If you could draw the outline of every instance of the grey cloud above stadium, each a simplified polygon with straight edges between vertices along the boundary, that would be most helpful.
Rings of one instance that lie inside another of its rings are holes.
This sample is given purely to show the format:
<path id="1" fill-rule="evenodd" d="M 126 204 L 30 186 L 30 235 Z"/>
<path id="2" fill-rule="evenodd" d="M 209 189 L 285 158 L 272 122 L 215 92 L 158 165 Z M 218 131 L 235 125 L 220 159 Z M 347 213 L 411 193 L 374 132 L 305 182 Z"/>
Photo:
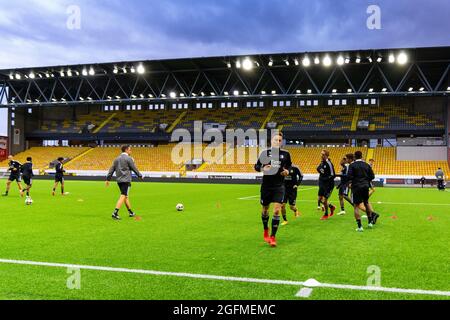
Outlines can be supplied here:
<path id="1" fill-rule="evenodd" d="M 313 1 L 250 1 L 145 1 L 133 0 L 126 3 L 119 1 L 57 1 L 31 0 L 12 2 L 0 9 L 0 46 L 5 49 L 0 52 L 0 68 L 7 68 L 132 60 L 260 53 L 398 47 L 415 47 L 448 45 L 448 38 L 444 30 L 450 30 L 450 23 L 447 17 L 450 7 L 449 1 L 431 0 L 425 6 L 422 1 L 414 0 L 389 1 L 385 0 L 376 2 L 382 9 L 382 30 L 368 30 L 366 24 L 368 2 L 356 0 L 341 2 L 327 0 Z M 74 4 L 81 8 L 81 30 L 71 30 L 66 29 L 67 7 Z"/>

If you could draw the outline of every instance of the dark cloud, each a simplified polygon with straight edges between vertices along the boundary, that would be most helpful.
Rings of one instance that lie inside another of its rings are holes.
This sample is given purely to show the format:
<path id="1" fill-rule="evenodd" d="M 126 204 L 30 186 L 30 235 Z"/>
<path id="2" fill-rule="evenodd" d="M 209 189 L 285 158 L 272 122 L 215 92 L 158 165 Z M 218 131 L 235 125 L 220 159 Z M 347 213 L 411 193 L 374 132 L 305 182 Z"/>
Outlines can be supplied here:
<path id="1" fill-rule="evenodd" d="M 450 2 L 446 0 L 381 0 L 377 1 L 359 0 L 345 0 L 341 1 L 323 0 L 306 1 L 296 0 L 194 0 L 131 0 L 127 1 L 111 0 L 90 1 L 86 0 L 19 0 L 10 3 L 7 9 L 0 9 L 0 45 L 4 51 L 0 53 L 0 67 L 79 63 L 122 60 L 257 53 L 327 50 L 340 50 L 364 48 L 382 48 L 387 47 L 449 45 L 448 34 L 450 27 Z M 82 13 L 82 30 L 71 31 L 66 28 L 67 8 L 71 4 L 79 5 Z M 380 5 L 382 16 L 382 30 L 367 30 L 367 7 L 372 4 Z"/>

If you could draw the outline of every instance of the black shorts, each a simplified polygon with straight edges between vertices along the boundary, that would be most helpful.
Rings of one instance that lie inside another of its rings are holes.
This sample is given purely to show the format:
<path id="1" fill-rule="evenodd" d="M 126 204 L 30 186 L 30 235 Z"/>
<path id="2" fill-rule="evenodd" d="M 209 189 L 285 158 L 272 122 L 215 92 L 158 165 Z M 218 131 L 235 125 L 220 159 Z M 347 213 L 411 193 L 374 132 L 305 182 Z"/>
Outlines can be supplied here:
<path id="1" fill-rule="evenodd" d="M 294 206 L 296 205 L 297 195 L 297 188 L 286 188 L 285 190 L 285 194 L 283 203 L 289 203 L 290 206 Z"/>
<path id="2" fill-rule="evenodd" d="M 367 203 L 369 202 L 369 188 L 353 188 L 352 191 L 352 201 L 355 205 L 359 205 L 362 203 L 366 204 Z"/>
<path id="3" fill-rule="evenodd" d="M 11 174 L 8 179 L 9 181 L 14 182 L 14 181 L 21 182 L 21 176 L 17 174 Z"/>
<path id="4" fill-rule="evenodd" d="M 129 194 L 129 190 L 131 187 L 131 183 L 118 183 L 119 189 L 120 189 L 121 195 L 128 196 Z"/>
<path id="5" fill-rule="evenodd" d="M 349 187 L 346 185 L 341 185 L 339 188 L 339 195 L 342 196 L 348 196 L 349 194 Z"/>
<path id="6" fill-rule="evenodd" d="M 23 178 L 23 181 L 26 185 L 31 186 L 32 184 L 32 177 L 25 176 L 21 177 Z"/>
<path id="7" fill-rule="evenodd" d="M 65 183 L 64 182 L 64 176 L 60 175 L 56 175 L 55 178 L 55 182 Z"/>
<path id="8" fill-rule="evenodd" d="M 330 198 L 335 186 L 334 185 L 334 181 L 332 182 L 327 183 L 323 182 L 319 182 L 319 189 L 318 196 L 321 197 Z"/>
<path id="9" fill-rule="evenodd" d="M 270 187 L 262 186 L 261 189 L 261 205 L 264 206 L 268 206 L 272 203 L 280 203 L 280 204 L 284 203 L 285 192 L 285 188 L 284 186 L 274 187 Z"/>

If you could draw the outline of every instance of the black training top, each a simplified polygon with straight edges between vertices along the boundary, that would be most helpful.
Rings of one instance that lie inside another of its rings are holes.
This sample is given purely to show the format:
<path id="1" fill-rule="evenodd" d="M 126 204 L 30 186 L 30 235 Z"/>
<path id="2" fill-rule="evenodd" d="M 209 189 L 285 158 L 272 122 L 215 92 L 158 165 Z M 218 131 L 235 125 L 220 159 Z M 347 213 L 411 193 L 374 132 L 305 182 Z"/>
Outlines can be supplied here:
<path id="1" fill-rule="evenodd" d="M 336 176 L 334 168 L 334 166 L 329 158 L 326 160 L 321 162 L 319 166 L 317 167 L 317 171 L 319 174 L 319 182 L 324 183 L 329 183 L 333 182 Z"/>
<path id="2" fill-rule="evenodd" d="M 349 166 L 350 165 L 346 164 L 342 166 L 340 178 L 341 180 L 341 186 L 346 186 L 348 183 L 348 172 Z"/>
<path id="3" fill-rule="evenodd" d="M 20 173 L 21 163 L 17 161 L 13 160 L 12 159 L 9 163 L 9 167 L 8 171 L 11 171 L 12 174 L 18 174 Z"/>
<path id="4" fill-rule="evenodd" d="M 375 178 L 374 172 L 370 165 L 362 160 L 358 160 L 350 164 L 348 172 L 348 182 L 352 184 L 352 189 L 365 188 L 371 188 L 371 183 Z"/>
<path id="5" fill-rule="evenodd" d="M 32 177 L 34 176 L 33 171 L 33 164 L 30 162 L 26 162 L 26 163 L 22 165 L 21 170 L 23 176 L 26 177 Z"/>
<path id="6" fill-rule="evenodd" d="M 266 187 L 280 187 L 284 185 L 285 177 L 280 174 L 285 170 L 291 170 L 292 164 L 290 153 L 288 151 L 278 148 L 272 148 L 266 150 L 262 152 L 255 166 L 255 170 L 258 172 L 262 172 L 264 173 L 262 185 Z M 266 171 L 265 172 L 263 168 L 268 165 L 271 165 L 271 169 Z"/>
<path id="7" fill-rule="evenodd" d="M 300 186 L 301 183 L 303 179 L 303 175 L 299 168 L 296 166 L 292 166 L 290 170 L 289 171 L 289 175 L 285 177 L 285 184 L 286 188 L 292 189 L 295 186 Z"/>
<path id="8" fill-rule="evenodd" d="M 64 175 L 64 171 L 65 172 L 63 164 L 60 162 L 56 165 L 55 169 L 56 171 L 56 175 L 60 176 Z"/>

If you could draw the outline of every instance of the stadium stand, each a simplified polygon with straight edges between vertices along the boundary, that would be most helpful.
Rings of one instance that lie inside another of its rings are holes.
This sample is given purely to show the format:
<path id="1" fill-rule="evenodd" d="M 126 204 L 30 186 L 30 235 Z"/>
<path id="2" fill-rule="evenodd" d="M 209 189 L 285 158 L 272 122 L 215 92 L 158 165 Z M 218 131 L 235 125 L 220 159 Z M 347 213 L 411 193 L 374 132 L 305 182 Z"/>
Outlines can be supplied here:
<path id="1" fill-rule="evenodd" d="M 444 129 L 444 124 L 441 120 L 437 120 L 425 114 L 414 112 L 410 110 L 407 106 L 397 106 L 388 104 L 381 106 L 370 106 L 372 107 L 365 106 L 361 108 L 360 116 L 360 120 L 367 120 L 376 127 L 371 131 L 396 130 L 409 130 Z"/>
<path id="2" fill-rule="evenodd" d="M 270 121 L 278 124 L 280 129 L 284 131 L 350 131 L 355 108 L 349 106 L 341 107 L 324 107 L 315 106 L 311 107 L 285 108 L 276 110 Z"/>
<path id="3" fill-rule="evenodd" d="M 353 153 L 359 150 L 363 152 L 363 157 L 365 158 L 367 154 L 368 149 L 360 147 L 344 147 L 328 148 L 308 147 L 303 148 L 286 148 L 290 152 L 294 164 L 298 165 L 304 173 L 309 174 L 315 174 L 318 172 L 316 170 L 321 160 L 321 152 L 324 148 L 330 151 L 330 159 L 334 165 L 336 172 L 340 172 L 340 161 L 345 155 L 349 153 Z"/>
<path id="4" fill-rule="evenodd" d="M 206 109 L 190 110 L 182 122 L 180 122 L 176 128 L 193 129 L 194 121 L 203 121 L 203 123 L 223 123 L 227 124 L 227 128 L 241 128 L 245 130 L 252 128 L 259 129 L 263 123 L 268 114 L 269 110 L 264 108 L 227 108 L 225 109 Z"/>
<path id="5" fill-rule="evenodd" d="M 135 159 L 137 167 L 142 171 L 151 171 L 174 172 L 179 172 L 183 164 L 176 164 L 172 162 L 172 153 L 173 145 L 162 145 L 164 146 L 152 147 L 132 147 L 133 152 L 132 157 Z M 120 147 L 98 147 L 69 164 L 66 168 L 66 170 L 108 170 L 111 166 L 114 160 L 121 152 Z"/>
<path id="6" fill-rule="evenodd" d="M 206 167 L 203 171 L 208 172 L 230 172 L 243 173 L 254 172 L 254 165 L 259 157 L 260 149 L 255 147 L 254 148 L 246 147 L 233 147 L 226 147 L 226 152 L 223 158 L 219 159 L 219 163 L 212 163 Z"/>
<path id="7" fill-rule="evenodd" d="M 111 114 L 106 113 L 102 112 L 95 112 L 90 114 L 82 115 L 78 116 L 78 120 L 72 121 L 67 119 L 63 120 L 45 120 L 43 121 L 39 131 L 50 133 L 78 133 L 82 131 L 86 127 L 90 125 L 94 125 L 96 127 L 100 126 L 104 122 L 106 121 Z"/>
<path id="8" fill-rule="evenodd" d="M 225 163 L 221 164 L 212 164 L 206 167 L 204 171 L 209 172 L 236 172 L 241 173 L 250 172 L 254 172 L 254 165 L 262 149 L 245 147 L 229 148 L 226 158 L 231 160 L 234 159 L 238 159 L 239 152 L 245 156 L 246 164 L 229 164 Z M 318 164 L 320 163 L 320 154 L 323 148 L 286 148 L 291 154 L 293 163 L 299 166 L 304 173 L 309 174 L 313 174 L 317 173 L 316 169 Z M 338 172 L 339 168 L 339 163 L 342 157 L 349 153 L 353 153 L 359 150 L 363 151 L 365 157 L 367 153 L 367 148 L 342 147 L 343 148 L 327 148 L 330 152 L 330 157 Z"/>
<path id="9" fill-rule="evenodd" d="M 140 111 L 123 111 L 117 112 L 113 118 L 99 131 L 102 132 L 114 133 L 118 132 L 125 133 L 150 132 L 154 132 L 157 127 L 161 124 L 166 124 L 169 126 L 177 119 L 181 112 L 180 110 L 142 110 Z"/>
<path id="10" fill-rule="evenodd" d="M 43 120 L 39 132 L 54 133 L 79 133 L 90 124 L 101 133 L 135 133 L 154 132 L 162 124 L 166 124 L 169 129 L 173 124 L 175 129 L 193 129 L 194 121 L 201 121 L 205 123 L 217 123 L 226 124 L 228 129 L 239 128 L 246 130 L 250 128 L 259 129 L 268 122 L 277 123 L 278 127 L 284 131 L 328 131 L 332 132 L 355 131 L 357 120 L 364 120 L 370 122 L 370 130 L 382 132 L 388 130 L 443 130 L 445 126 L 443 121 L 422 113 L 411 111 L 411 106 L 388 103 L 378 106 L 310 106 L 300 107 L 248 108 L 244 107 L 238 108 L 192 109 L 138 110 L 107 112 L 93 112 L 89 114 L 78 116 L 77 120 Z M 355 119 L 355 110 L 359 111 Z"/>
<path id="11" fill-rule="evenodd" d="M 48 165 L 59 157 L 63 157 L 69 160 L 74 158 L 82 154 L 90 149 L 85 147 L 34 147 L 26 151 L 15 155 L 15 160 L 24 163 L 27 157 L 33 157 L 34 169 L 45 169 Z M 6 161 L 0 162 L 0 168 L 8 168 L 8 160 L 4 160 Z"/>
<path id="12" fill-rule="evenodd" d="M 392 147 L 375 148 L 374 157 L 375 162 L 373 170 L 376 174 L 393 175 L 403 175 L 426 176 L 434 176 L 437 168 L 441 167 L 447 175 L 447 178 L 450 177 L 450 168 L 447 161 L 400 161 L 396 159 L 396 148 Z"/>

